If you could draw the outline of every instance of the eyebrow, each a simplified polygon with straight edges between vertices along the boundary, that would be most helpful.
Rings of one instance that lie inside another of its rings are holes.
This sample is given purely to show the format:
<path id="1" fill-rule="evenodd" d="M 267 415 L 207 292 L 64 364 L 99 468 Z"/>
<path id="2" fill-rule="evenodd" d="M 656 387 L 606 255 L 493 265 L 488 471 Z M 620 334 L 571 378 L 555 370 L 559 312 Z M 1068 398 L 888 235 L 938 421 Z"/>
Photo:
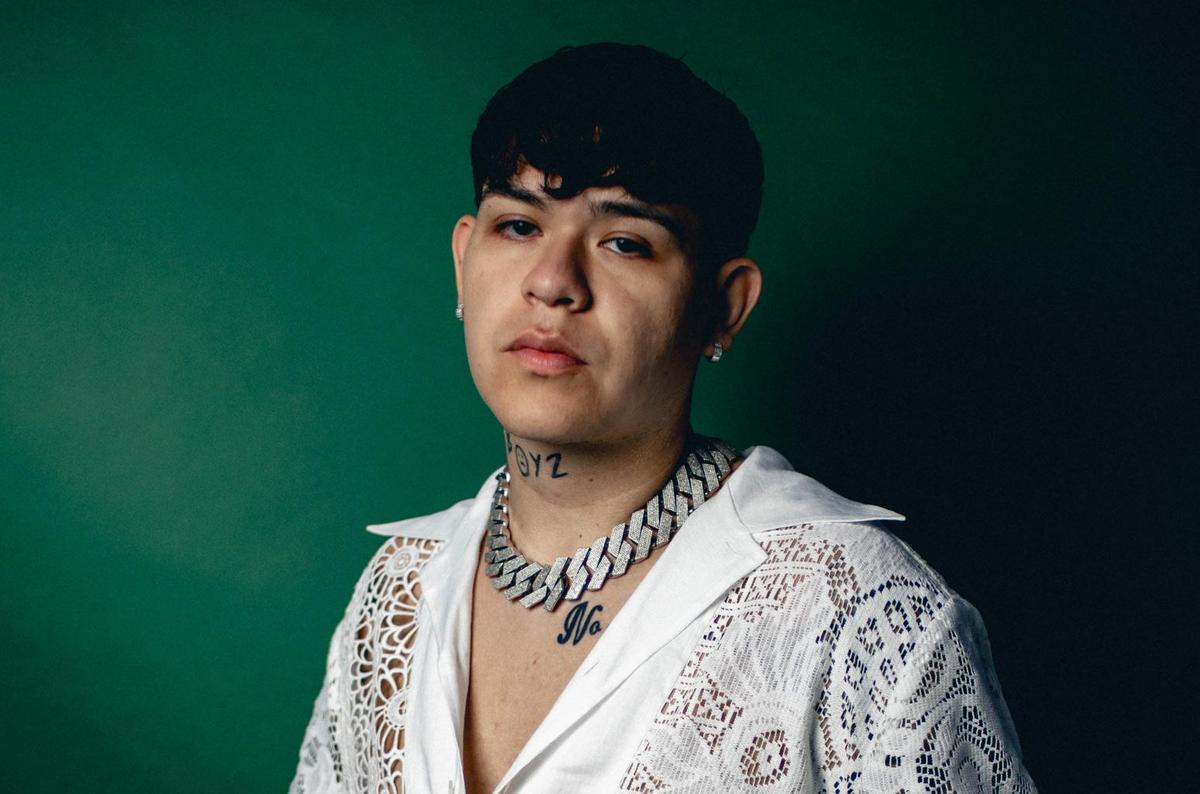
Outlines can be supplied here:
<path id="1" fill-rule="evenodd" d="M 519 186 L 508 183 L 501 183 L 494 186 L 490 185 L 483 192 L 484 197 L 491 195 L 501 195 L 531 205 L 540 210 L 544 211 L 547 207 L 545 200 L 533 192 Z"/>
<path id="2" fill-rule="evenodd" d="M 680 248 L 686 248 L 687 235 L 682 223 L 670 214 L 648 203 L 637 200 L 615 200 L 589 202 L 589 208 L 593 216 L 612 215 L 646 220 L 657 224 L 665 229 L 673 238 Z M 504 196 L 530 205 L 542 211 L 547 210 L 547 202 L 535 192 L 510 183 L 502 183 L 485 188 L 484 196 L 491 195 Z"/>
<path id="3" fill-rule="evenodd" d="M 685 247 L 686 235 L 682 224 L 670 214 L 642 201 L 630 200 L 609 200 L 598 202 L 591 202 L 589 206 L 594 216 L 613 215 L 641 219 L 656 223 L 668 231 L 681 248 Z"/>

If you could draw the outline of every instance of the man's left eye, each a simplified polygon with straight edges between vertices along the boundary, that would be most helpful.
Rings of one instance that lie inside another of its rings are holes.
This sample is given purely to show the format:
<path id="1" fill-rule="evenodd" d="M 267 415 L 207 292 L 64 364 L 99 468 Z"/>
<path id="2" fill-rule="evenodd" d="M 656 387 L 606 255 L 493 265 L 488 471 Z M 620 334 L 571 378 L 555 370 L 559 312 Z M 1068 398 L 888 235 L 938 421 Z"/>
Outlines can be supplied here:
<path id="1" fill-rule="evenodd" d="M 606 239 L 603 244 L 611 250 L 621 254 L 628 255 L 650 256 L 651 250 L 649 246 L 631 239 L 622 237 Z"/>

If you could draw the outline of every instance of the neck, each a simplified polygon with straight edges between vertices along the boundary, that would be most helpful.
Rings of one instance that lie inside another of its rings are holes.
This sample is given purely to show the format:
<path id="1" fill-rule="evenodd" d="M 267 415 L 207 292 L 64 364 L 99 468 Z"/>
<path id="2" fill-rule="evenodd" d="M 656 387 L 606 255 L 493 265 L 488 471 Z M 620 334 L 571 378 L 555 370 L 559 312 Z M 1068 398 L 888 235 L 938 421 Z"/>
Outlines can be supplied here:
<path id="1" fill-rule="evenodd" d="M 678 425 L 617 444 L 590 444 L 554 445 L 505 433 L 507 464 L 511 479 L 509 498 L 511 542 L 529 559 L 550 564 L 557 556 L 569 556 L 622 521 L 659 491 L 675 470 L 691 431 L 685 417 Z"/>

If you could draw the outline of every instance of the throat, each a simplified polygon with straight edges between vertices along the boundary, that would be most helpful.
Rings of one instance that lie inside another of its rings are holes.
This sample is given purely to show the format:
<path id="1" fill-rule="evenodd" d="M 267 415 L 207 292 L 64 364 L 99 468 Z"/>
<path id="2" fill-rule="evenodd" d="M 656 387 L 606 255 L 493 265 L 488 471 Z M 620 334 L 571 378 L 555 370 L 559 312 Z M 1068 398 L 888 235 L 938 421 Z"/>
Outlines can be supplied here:
<path id="1" fill-rule="evenodd" d="M 668 543 L 697 509 L 715 492 L 736 463 L 737 453 L 719 440 L 692 435 L 667 472 L 655 480 L 651 488 L 611 495 L 609 501 L 593 503 L 588 521 L 579 520 L 570 534 L 529 531 L 524 521 L 564 516 L 569 521 L 573 513 L 555 502 L 539 504 L 533 489 L 521 489 L 507 468 L 499 474 L 486 536 L 485 573 L 508 600 L 516 600 L 525 608 L 541 607 L 553 612 L 561 602 L 576 602 L 588 592 L 600 590 L 610 578 L 622 577 L 632 566 L 647 559 L 652 551 Z M 630 511 L 634 493 L 645 502 Z M 522 503 L 516 498 L 521 492 L 532 496 Z M 576 613 L 576 620 L 585 620 Z"/>
<path id="2" fill-rule="evenodd" d="M 508 431 L 504 433 L 506 466 L 510 481 L 509 505 L 513 540 L 529 559 L 551 563 L 557 556 L 572 555 L 580 545 L 589 545 L 599 534 L 605 534 L 661 489 L 673 473 L 689 439 L 687 427 L 621 444 L 556 444 L 520 436 Z"/>

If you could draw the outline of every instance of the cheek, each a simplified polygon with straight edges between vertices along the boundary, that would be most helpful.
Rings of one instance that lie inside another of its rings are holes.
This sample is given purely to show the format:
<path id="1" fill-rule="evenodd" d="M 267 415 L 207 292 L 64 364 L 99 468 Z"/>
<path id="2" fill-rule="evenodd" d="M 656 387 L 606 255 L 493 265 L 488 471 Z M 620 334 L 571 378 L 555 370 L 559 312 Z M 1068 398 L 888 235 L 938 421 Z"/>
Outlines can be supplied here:
<path id="1" fill-rule="evenodd" d="M 622 315 L 614 324 L 615 332 L 620 337 L 620 346 L 628 357 L 630 368 L 638 373 L 637 377 L 661 378 L 664 374 L 675 373 L 683 362 L 682 351 L 687 348 L 691 333 L 688 328 L 689 315 L 682 297 L 677 297 L 652 304 L 641 303 L 639 311 Z"/>
<path id="2" fill-rule="evenodd" d="M 486 387 L 495 366 L 494 339 L 495 333 L 494 308 L 487 299 L 488 292 L 470 279 L 464 278 L 464 330 L 465 346 L 469 368 L 477 386 L 481 389 Z"/>
<path id="3" fill-rule="evenodd" d="M 483 388 L 496 377 L 499 360 L 503 354 L 499 351 L 503 345 L 494 315 L 494 309 L 478 301 L 472 308 L 465 309 L 465 345 L 469 368 L 478 386 Z"/>
<path id="4" fill-rule="evenodd" d="M 468 352 L 472 354 L 489 352 L 496 344 L 496 336 L 499 332 L 498 323 L 508 292 L 498 278 L 503 270 L 499 268 L 489 268 L 481 264 L 468 263 L 464 265 L 463 280 L 464 321 Z"/>
<path id="5" fill-rule="evenodd" d="M 468 263 L 464 265 L 462 278 L 463 282 L 463 304 L 477 316 L 487 311 L 487 298 L 489 294 L 488 286 L 488 275 L 485 271 L 481 273 L 481 268 Z"/>

